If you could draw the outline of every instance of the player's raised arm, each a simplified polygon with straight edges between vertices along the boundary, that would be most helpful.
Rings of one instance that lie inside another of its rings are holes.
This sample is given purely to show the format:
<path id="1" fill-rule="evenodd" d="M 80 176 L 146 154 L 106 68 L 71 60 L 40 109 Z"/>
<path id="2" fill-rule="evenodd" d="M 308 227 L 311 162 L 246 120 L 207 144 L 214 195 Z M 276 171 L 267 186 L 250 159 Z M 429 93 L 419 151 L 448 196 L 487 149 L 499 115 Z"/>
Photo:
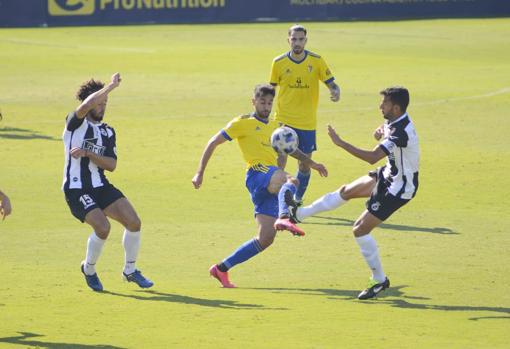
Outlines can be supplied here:
<path id="1" fill-rule="evenodd" d="M 294 152 L 289 154 L 291 156 L 305 164 L 311 168 L 319 172 L 320 176 L 324 177 L 328 177 L 328 172 L 326 167 L 323 164 L 317 163 L 300 150 L 296 149 Z"/>
<path id="2" fill-rule="evenodd" d="M 221 131 L 220 131 L 210 139 L 205 148 L 201 157 L 197 171 L 192 180 L 192 184 L 194 185 L 195 189 L 199 189 L 201 187 L 203 180 L 203 176 L 208 163 L 217 146 L 221 144 L 226 142 L 227 140 L 223 135 Z"/>
<path id="3" fill-rule="evenodd" d="M 121 81 L 120 73 L 116 73 L 111 77 L 111 82 L 100 90 L 95 92 L 90 95 L 77 107 L 76 112 L 76 118 L 83 119 L 87 114 L 87 113 L 97 105 L 104 101 L 110 92 L 117 87 L 118 87 Z"/>
<path id="4" fill-rule="evenodd" d="M 8 216 L 11 212 L 12 210 L 10 201 L 7 195 L 0 190 L 0 215 L 2 216 L 2 220 L 4 220 L 6 216 Z"/>
<path id="5" fill-rule="evenodd" d="M 386 154 L 379 145 L 370 151 L 361 149 L 347 142 L 340 138 L 335 129 L 330 125 L 328 125 L 328 134 L 333 142 L 335 144 L 348 152 L 352 155 L 373 165 L 386 156 Z"/>

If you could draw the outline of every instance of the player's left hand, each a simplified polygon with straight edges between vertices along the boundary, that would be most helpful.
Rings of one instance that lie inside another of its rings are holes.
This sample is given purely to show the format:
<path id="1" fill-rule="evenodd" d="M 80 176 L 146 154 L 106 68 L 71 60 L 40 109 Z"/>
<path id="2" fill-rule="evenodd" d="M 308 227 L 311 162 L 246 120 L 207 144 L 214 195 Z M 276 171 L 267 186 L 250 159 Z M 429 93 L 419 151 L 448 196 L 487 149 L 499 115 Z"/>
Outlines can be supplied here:
<path id="1" fill-rule="evenodd" d="M 315 163 L 310 166 L 310 167 L 318 172 L 319 172 L 320 176 L 322 177 L 326 177 L 328 176 L 328 172 L 326 167 L 322 164 L 318 163 Z"/>
<path id="2" fill-rule="evenodd" d="M 328 134 L 335 145 L 336 144 L 338 146 L 342 146 L 340 145 L 344 142 L 343 141 L 337 133 L 335 129 L 330 125 L 328 125 Z"/>
<path id="3" fill-rule="evenodd" d="M 83 149 L 78 147 L 75 147 L 71 149 L 70 153 L 73 158 L 78 159 L 86 156 L 86 150 Z"/>
<path id="4" fill-rule="evenodd" d="M 9 199 L 5 194 L 4 196 L 0 202 L 0 215 L 3 217 L 2 220 L 5 220 L 5 217 L 11 214 L 12 208 L 11 209 L 11 204 Z"/>
<path id="5" fill-rule="evenodd" d="M 338 102 L 340 99 L 340 89 L 338 88 L 334 88 L 330 90 L 330 97 L 331 101 L 336 102 Z"/>

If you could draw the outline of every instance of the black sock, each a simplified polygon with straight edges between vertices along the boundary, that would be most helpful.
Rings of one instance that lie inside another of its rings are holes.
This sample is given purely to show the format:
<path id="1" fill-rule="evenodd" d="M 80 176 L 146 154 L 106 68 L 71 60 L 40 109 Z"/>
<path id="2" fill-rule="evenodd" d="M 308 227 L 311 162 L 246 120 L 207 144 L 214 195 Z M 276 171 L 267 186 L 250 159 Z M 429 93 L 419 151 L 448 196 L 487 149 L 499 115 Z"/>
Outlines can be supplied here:
<path id="1" fill-rule="evenodd" d="M 226 272 L 230 269 L 223 263 L 219 263 L 221 264 L 217 264 L 218 269 L 222 272 Z"/>

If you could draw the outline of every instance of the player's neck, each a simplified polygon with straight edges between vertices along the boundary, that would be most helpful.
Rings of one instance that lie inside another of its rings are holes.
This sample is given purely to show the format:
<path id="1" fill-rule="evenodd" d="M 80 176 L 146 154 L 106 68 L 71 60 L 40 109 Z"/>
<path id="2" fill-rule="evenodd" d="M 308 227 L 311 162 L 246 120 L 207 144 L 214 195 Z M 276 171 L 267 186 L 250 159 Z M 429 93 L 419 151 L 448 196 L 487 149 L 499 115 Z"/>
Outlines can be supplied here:
<path id="1" fill-rule="evenodd" d="M 302 61 L 305 57 L 306 54 L 305 51 L 304 49 L 301 54 L 295 54 L 291 49 L 290 54 L 291 58 L 295 61 Z"/>

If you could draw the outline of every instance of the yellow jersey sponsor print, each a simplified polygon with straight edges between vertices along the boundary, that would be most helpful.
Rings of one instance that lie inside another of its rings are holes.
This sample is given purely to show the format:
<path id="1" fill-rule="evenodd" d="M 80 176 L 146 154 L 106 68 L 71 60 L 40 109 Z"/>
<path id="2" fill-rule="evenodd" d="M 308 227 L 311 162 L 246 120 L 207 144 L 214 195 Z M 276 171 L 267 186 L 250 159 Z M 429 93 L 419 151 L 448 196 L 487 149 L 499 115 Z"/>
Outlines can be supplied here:
<path id="1" fill-rule="evenodd" d="M 255 114 L 250 114 L 234 118 L 221 132 L 224 137 L 230 141 L 236 139 L 242 154 L 243 158 L 247 164 L 247 169 L 254 166 L 265 165 L 261 169 L 266 166 L 277 166 L 277 154 L 272 147 L 270 139 L 272 133 L 280 124 L 274 120 L 266 120 L 258 118 Z"/>
<path id="2" fill-rule="evenodd" d="M 95 9 L 95 0 L 48 0 L 48 13 L 52 16 L 65 16 L 86 15 L 90 15 L 94 13 Z"/>
<path id="3" fill-rule="evenodd" d="M 306 130 L 315 130 L 317 122 L 317 111 L 319 96 L 319 81 L 328 83 L 334 80 L 333 74 L 322 57 L 309 51 L 305 51 L 305 58 L 299 62 L 293 60 L 290 56 L 289 52 L 278 57 L 273 60 L 271 72 L 270 83 L 279 86 L 276 107 L 275 117 L 277 121 L 295 128 Z"/>

